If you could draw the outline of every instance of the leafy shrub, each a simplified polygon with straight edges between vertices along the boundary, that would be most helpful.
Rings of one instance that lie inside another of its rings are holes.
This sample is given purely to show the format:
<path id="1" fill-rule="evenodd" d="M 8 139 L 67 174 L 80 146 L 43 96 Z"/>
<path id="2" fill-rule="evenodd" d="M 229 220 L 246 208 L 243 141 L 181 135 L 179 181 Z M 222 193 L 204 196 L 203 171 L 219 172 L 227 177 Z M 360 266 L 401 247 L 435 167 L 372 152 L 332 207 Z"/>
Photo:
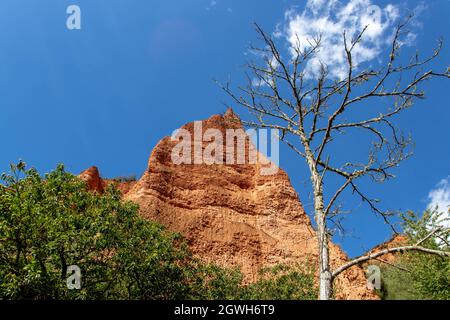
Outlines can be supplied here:
<path id="1" fill-rule="evenodd" d="M 227 269 L 218 267 L 214 265 L 204 266 L 202 275 L 200 277 L 201 283 L 201 287 L 194 291 L 198 294 L 197 298 L 211 300 L 219 299 L 220 300 L 291 300 L 316 300 L 319 292 L 314 280 L 314 273 L 310 267 L 290 266 L 280 265 L 270 268 L 263 268 L 260 272 L 259 280 L 250 284 L 243 284 L 243 277 L 239 269 Z"/>
<path id="2" fill-rule="evenodd" d="M 315 282 L 314 274 L 312 269 L 309 265 L 303 266 L 291 266 L 279 265 L 272 268 L 266 268 L 261 270 L 261 274 L 262 278 L 258 281 L 248 286 L 244 291 L 243 295 L 244 299 L 257 300 L 313 300 L 317 299 L 318 293 L 318 288 Z"/>

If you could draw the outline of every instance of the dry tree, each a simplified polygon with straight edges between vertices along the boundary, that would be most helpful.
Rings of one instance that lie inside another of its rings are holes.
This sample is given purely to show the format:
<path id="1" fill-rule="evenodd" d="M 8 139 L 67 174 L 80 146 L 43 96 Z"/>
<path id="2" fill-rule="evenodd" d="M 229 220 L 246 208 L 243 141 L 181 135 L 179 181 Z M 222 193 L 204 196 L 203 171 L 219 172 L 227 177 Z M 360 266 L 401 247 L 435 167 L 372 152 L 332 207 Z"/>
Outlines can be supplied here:
<path id="1" fill-rule="evenodd" d="M 305 65 L 316 57 L 321 47 L 321 35 L 309 40 L 306 46 L 298 41 L 289 47 L 289 54 L 282 55 L 284 49 L 274 37 L 255 24 L 256 30 L 263 46 L 250 48 L 262 59 L 246 64 L 248 83 L 233 90 L 229 83 L 219 84 L 235 104 L 250 110 L 254 120 L 243 122 L 249 127 L 279 129 L 279 138 L 304 160 L 309 170 L 312 192 L 314 199 L 314 217 L 317 231 L 320 299 L 331 299 L 333 279 L 352 266 L 378 257 L 389 252 L 416 250 L 450 257 L 449 252 L 428 249 L 421 246 L 423 240 L 413 245 L 387 249 L 376 254 L 361 256 L 331 271 L 329 254 L 330 222 L 339 226 L 339 215 L 342 211 L 338 201 L 346 189 L 363 201 L 396 232 L 390 218 L 395 213 L 380 209 L 377 200 L 370 197 L 360 186 L 359 182 L 364 178 L 379 182 L 383 182 L 393 177 L 392 170 L 410 155 L 411 139 L 397 128 L 398 116 L 410 108 L 416 99 L 425 98 L 421 86 L 432 78 L 450 78 L 450 69 L 440 72 L 426 68 L 438 57 L 443 46 L 440 40 L 431 55 L 423 59 L 417 53 L 406 63 L 401 63 L 399 58 L 403 37 L 408 34 L 407 27 L 411 20 L 412 15 L 396 26 L 385 61 L 377 68 L 363 67 L 354 62 L 353 52 L 363 40 L 367 27 L 351 39 L 344 31 L 342 35 L 342 49 L 345 53 L 346 75 L 338 80 L 330 74 L 326 63 L 321 63 L 315 76 L 305 71 Z M 342 159 L 330 147 L 336 139 L 350 136 L 344 132 L 367 138 L 364 162 L 359 159 Z M 443 233 L 449 230 L 435 229 L 427 237 Z"/>

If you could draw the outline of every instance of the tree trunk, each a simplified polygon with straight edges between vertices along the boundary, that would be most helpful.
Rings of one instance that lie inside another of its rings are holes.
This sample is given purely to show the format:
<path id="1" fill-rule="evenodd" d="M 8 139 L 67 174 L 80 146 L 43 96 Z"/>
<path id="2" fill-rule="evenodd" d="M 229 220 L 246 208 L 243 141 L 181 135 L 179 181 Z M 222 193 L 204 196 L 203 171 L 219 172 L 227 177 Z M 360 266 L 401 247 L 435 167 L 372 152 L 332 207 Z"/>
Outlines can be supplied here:
<path id="1" fill-rule="evenodd" d="M 317 235 L 319 255 L 318 257 L 319 267 L 319 300 L 329 300 L 331 296 L 332 278 L 330 269 L 329 256 L 328 235 L 326 223 L 326 218 L 324 210 L 323 189 L 322 178 L 317 171 L 315 165 L 310 165 L 311 173 L 311 180 L 314 192 L 314 197 L 315 219 L 317 226 Z"/>
<path id="2" fill-rule="evenodd" d="M 322 204 L 322 211 L 316 211 L 318 229 L 317 234 L 318 238 L 319 256 L 319 270 L 320 274 L 319 291 L 319 300 L 329 300 L 331 296 L 331 274 L 329 262 L 329 256 L 328 237 L 325 220 L 323 213 L 323 202 L 321 197 L 315 200 L 316 206 Z"/>
<path id="3" fill-rule="evenodd" d="M 301 131 L 301 137 L 302 143 L 305 149 L 306 158 L 310 171 L 311 176 L 310 177 L 314 194 L 314 208 L 315 210 L 314 215 L 317 227 L 317 233 L 318 249 L 319 253 L 318 257 L 319 271 L 319 300 L 330 300 L 332 288 L 332 274 L 330 269 L 329 256 L 329 250 L 328 235 L 326 221 L 326 215 L 324 210 L 323 183 L 322 177 L 318 171 L 315 158 L 308 141 L 303 131 Z"/>

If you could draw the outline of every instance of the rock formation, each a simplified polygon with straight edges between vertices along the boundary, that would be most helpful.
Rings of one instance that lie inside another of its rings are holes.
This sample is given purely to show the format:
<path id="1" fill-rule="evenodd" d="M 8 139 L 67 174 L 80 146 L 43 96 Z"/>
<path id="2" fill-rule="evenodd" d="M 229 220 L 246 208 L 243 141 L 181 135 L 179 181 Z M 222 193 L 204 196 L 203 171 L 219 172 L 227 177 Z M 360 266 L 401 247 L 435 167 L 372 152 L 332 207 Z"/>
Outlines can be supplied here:
<path id="1" fill-rule="evenodd" d="M 84 171 L 78 176 L 81 180 L 85 181 L 90 191 L 91 190 L 99 193 L 103 193 L 106 185 L 105 181 L 100 177 L 100 174 L 98 168 L 94 166 L 91 167 Z"/>
<path id="2" fill-rule="evenodd" d="M 89 190 L 91 190 L 102 194 L 109 185 L 114 185 L 124 196 L 136 183 L 136 181 L 120 181 L 112 179 L 103 179 L 100 175 L 98 168 L 96 166 L 92 166 L 81 173 L 78 177 L 87 183 Z"/>
<path id="3" fill-rule="evenodd" d="M 287 175 L 281 168 L 275 175 L 262 175 L 260 168 L 266 164 L 266 159 L 250 164 L 246 156 L 246 164 L 174 164 L 170 155 L 177 142 L 166 136 L 154 148 L 149 160 L 147 169 L 141 179 L 124 194 L 124 199 L 133 201 L 139 204 L 141 214 L 146 218 L 156 220 L 174 231 L 181 232 L 186 238 L 194 254 L 206 261 L 217 263 L 224 266 L 239 266 L 248 282 L 256 280 L 259 268 L 284 263 L 315 263 L 317 256 L 317 242 L 315 232 Z M 366 286 L 366 278 L 362 269 L 356 266 L 343 273 L 336 281 L 336 298 L 341 299 L 374 299 L 378 298 Z M 201 122 L 203 132 L 212 128 L 218 129 L 225 134 L 225 130 L 242 128 L 240 121 L 231 110 L 224 115 L 215 115 Z M 345 253 L 335 244 L 331 244 L 331 263 L 335 267 L 343 263 L 348 259 Z M 92 188 L 97 190 L 103 185 L 97 178 L 99 172 L 91 168 L 82 174 Z M 194 135 L 195 128 L 193 122 L 181 127 Z M 251 145 L 247 138 L 245 150 L 248 152 Z M 93 173 L 92 177 L 87 179 L 87 173 Z M 202 146 L 203 152 L 208 144 Z"/>

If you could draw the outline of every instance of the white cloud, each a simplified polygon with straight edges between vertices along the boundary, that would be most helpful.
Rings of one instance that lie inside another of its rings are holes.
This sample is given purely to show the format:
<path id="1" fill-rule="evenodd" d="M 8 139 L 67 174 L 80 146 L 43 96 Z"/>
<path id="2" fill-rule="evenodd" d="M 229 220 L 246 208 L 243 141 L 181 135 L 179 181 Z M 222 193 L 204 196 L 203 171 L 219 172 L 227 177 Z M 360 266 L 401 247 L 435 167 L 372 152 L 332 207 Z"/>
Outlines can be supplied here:
<path id="1" fill-rule="evenodd" d="M 446 177 L 448 178 L 442 180 L 429 192 L 428 197 L 429 202 L 427 208 L 431 210 L 437 210 L 438 213 L 442 214 L 437 221 L 437 225 L 440 225 L 445 228 L 450 228 L 450 192 L 450 176 Z M 443 241 L 437 240 L 438 244 L 443 244 Z M 450 233 L 446 241 L 449 242 L 450 240 Z"/>
<path id="2" fill-rule="evenodd" d="M 429 192 L 428 197 L 429 202 L 427 208 L 433 210 L 437 208 L 438 212 L 442 212 L 447 213 L 450 207 L 450 176 L 445 179 L 441 180 L 436 186 L 436 187 Z M 448 221 L 446 227 L 450 227 L 450 223 Z"/>
<path id="3" fill-rule="evenodd" d="M 305 70 L 306 75 L 310 77 L 318 74 L 322 63 L 327 65 L 330 77 L 341 79 L 345 77 L 348 71 L 343 43 L 343 31 L 346 30 L 347 42 L 355 37 L 367 26 L 362 42 L 355 47 L 353 53 L 353 61 L 356 67 L 361 64 L 375 59 L 387 44 L 392 35 L 393 26 L 400 16 L 400 10 L 397 5 L 389 4 L 382 8 L 373 4 L 371 0 L 350 0 L 345 3 L 338 0 L 308 0 L 304 9 L 301 13 L 293 9 L 289 10 L 285 13 L 285 23 L 281 33 L 278 27 L 274 35 L 278 37 L 282 35 L 286 37 L 291 47 L 298 45 L 302 50 L 309 47 L 309 42 L 320 34 L 322 38 L 321 47 L 316 56 L 307 63 Z"/>

